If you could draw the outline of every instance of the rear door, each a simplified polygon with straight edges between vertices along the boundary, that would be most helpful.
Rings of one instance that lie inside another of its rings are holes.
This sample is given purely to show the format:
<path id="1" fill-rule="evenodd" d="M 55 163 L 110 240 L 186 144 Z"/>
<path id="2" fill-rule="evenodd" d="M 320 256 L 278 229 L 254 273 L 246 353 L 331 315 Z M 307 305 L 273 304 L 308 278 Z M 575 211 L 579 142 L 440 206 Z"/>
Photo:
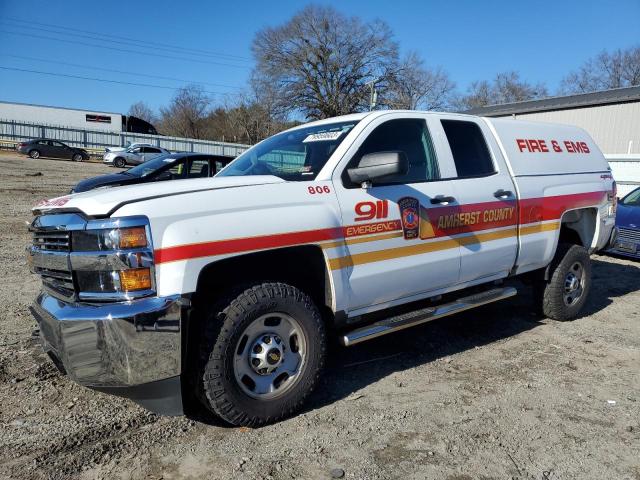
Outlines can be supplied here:
<path id="1" fill-rule="evenodd" d="M 460 283 L 506 276 L 514 265 L 517 252 L 517 206 L 515 186 L 498 146 L 492 134 L 483 122 L 478 119 L 452 115 L 442 117 L 434 129 L 441 131 L 448 147 L 442 155 L 451 155 L 456 172 L 451 181 L 459 206 L 458 215 L 452 218 L 447 230 L 452 231 L 462 228 L 465 233 L 459 237 L 461 260 Z"/>
<path id="2" fill-rule="evenodd" d="M 456 204 L 451 183 L 440 180 L 454 173 L 447 161 L 437 156 L 429 129 L 426 115 L 389 114 L 377 118 L 366 128 L 347 153 L 349 160 L 334 176 L 334 186 L 341 208 L 343 223 L 344 244 L 330 253 L 332 269 L 341 271 L 344 282 L 350 287 L 349 309 L 351 313 L 355 311 L 423 296 L 427 293 L 454 285 L 459 280 L 460 258 L 458 244 L 445 232 L 438 229 L 434 221 L 442 211 Z M 397 150 L 407 156 L 410 166 L 408 173 L 386 178 L 384 182 L 365 188 L 349 181 L 347 169 L 357 165 L 364 154 Z"/>

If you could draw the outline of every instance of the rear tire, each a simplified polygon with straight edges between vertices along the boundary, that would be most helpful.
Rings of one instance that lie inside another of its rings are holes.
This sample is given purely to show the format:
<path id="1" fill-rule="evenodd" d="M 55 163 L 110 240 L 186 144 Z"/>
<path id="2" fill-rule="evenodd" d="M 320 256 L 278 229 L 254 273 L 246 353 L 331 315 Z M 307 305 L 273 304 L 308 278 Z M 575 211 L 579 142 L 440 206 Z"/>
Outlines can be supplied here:
<path id="1" fill-rule="evenodd" d="M 587 299 L 591 286 L 591 264 L 589 254 L 584 247 L 574 244 L 560 243 L 557 248 L 556 253 L 549 267 L 549 281 L 542 279 L 534 286 L 534 294 L 542 313 L 551 319 L 563 321 L 576 318 L 579 314 Z"/>
<path id="2" fill-rule="evenodd" d="M 308 296 L 293 286 L 281 283 L 264 283 L 250 287 L 238 295 L 231 295 L 210 310 L 205 326 L 200 352 L 200 366 L 198 376 L 198 396 L 208 409 L 230 424 L 254 427 L 279 420 L 296 412 L 315 387 L 324 363 L 326 352 L 326 339 L 324 323 L 317 308 Z"/>
<path id="3" fill-rule="evenodd" d="M 81 154 L 77 153 L 72 156 L 72 160 L 76 162 L 81 162 L 83 160 L 83 156 Z"/>
<path id="4" fill-rule="evenodd" d="M 114 166 L 118 168 L 123 168 L 126 166 L 126 162 L 124 158 L 119 157 L 114 160 Z"/>
<path id="5" fill-rule="evenodd" d="M 36 149 L 32 149 L 34 150 L 29 151 L 28 155 L 32 158 L 35 159 L 39 158 L 40 156 L 40 152 Z"/>

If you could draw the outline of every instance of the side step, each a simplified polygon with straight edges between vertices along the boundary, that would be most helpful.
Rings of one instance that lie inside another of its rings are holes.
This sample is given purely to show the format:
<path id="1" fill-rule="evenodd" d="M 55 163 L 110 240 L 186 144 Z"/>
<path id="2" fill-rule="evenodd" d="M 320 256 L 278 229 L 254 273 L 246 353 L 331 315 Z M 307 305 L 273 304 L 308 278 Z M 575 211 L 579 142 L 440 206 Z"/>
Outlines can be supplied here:
<path id="1" fill-rule="evenodd" d="M 354 330 L 343 335 L 341 341 L 344 346 L 350 346 L 390 333 L 428 322 L 436 319 L 454 314 L 490 303 L 512 297 L 517 294 L 517 290 L 511 287 L 495 288 L 495 289 L 461 298 L 449 303 L 422 309 L 394 316 Z"/>

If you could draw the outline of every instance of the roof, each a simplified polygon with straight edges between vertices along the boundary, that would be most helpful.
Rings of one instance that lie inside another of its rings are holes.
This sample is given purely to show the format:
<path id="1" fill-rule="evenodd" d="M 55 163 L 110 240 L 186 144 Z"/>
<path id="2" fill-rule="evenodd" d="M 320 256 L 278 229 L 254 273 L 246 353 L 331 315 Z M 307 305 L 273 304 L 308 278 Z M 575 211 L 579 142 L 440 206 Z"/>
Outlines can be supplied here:
<path id="1" fill-rule="evenodd" d="M 369 117 L 374 118 L 395 113 L 420 114 L 426 114 L 430 115 L 444 113 L 436 111 L 406 110 L 398 109 L 386 109 L 384 110 L 376 110 L 358 113 L 354 113 L 350 114 L 322 119 L 300 124 L 287 130 L 288 131 L 294 131 L 294 130 L 342 122 L 357 122 Z M 447 113 L 449 115 L 453 114 L 462 116 L 469 112 Z"/>
<path id="2" fill-rule="evenodd" d="M 16 102 L 2 101 L 0 99 L 0 104 L 13 105 L 18 105 L 36 107 L 49 108 L 65 110 L 81 111 L 81 112 L 102 114 L 117 115 L 122 115 L 121 113 L 111 112 L 107 112 L 95 110 L 79 109 L 81 108 L 64 107 L 44 105 Z"/>
<path id="3" fill-rule="evenodd" d="M 543 99 L 526 101 L 497 105 L 492 105 L 474 108 L 466 111 L 464 113 L 481 116 L 502 116 L 527 113 L 581 108 L 604 105 L 636 102 L 640 101 L 640 85 L 631 87 L 619 88 L 582 94 L 552 97 Z"/>

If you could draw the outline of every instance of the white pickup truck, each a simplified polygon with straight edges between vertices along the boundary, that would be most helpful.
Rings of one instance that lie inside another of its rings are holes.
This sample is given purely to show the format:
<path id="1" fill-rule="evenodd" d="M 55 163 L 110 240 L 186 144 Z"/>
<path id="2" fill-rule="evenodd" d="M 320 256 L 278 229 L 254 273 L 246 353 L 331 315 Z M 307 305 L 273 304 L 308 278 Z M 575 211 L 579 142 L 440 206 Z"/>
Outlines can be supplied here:
<path id="1" fill-rule="evenodd" d="M 325 360 L 328 331 L 335 332 L 345 346 L 516 295 L 508 279 L 519 275 L 535 287 L 536 308 L 551 319 L 574 319 L 586 301 L 591 283 L 590 253 L 607 245 L 615 220 L 615 183 L 601 152 L 587 133 L 576 127 L 449 114 L 408 111 L 382 111 L 338 117 L 302 125 L 267 139 L 248 150 L 215 177 L 98 190 L 46 200 L 34 208 L 33 243 L 27 250 L 32 270 L 42 277 L 43 289 L 31 309 L 40 326 L 42 344 L 56 364 L 80 384 L 130 398 L 158 413 L 183 414 L 186 399 L 197 399 L 212 412 L 232 424 L 253 426 L 275 421 L 295 412 L 314 388 Z"/>

